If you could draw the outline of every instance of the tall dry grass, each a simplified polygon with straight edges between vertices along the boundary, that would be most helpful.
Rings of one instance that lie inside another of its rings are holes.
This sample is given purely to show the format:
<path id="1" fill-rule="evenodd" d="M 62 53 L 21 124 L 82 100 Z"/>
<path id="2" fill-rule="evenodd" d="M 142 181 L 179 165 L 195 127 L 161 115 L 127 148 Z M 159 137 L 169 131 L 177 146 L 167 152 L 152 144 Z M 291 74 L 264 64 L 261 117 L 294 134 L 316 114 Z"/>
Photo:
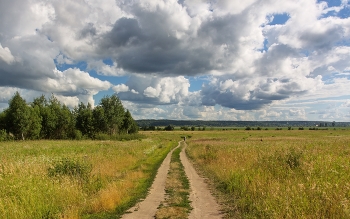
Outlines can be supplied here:
<path id="1" fill-rule="evenodd" d="M 169 150 L 177 144 L 159 139 L 146 139 L 123 142 L 117 141 L 40 141 L 0 142 L 0 218 L 16 219 L 41 218 L 71 218 L 94 217 L 94 215 L 109 213 L 113 215 L 120 213 L 139 198 L 145 195 L 158 166 Z"/>
<path id="2" fill-rule="evenodd" d="M 227 217 L 242 218 L 350 218 L 350 133 L 346 130 L 316 131 L 303 130 L 277 131 L 267 131 L 237 131 L 223 132 L 217 131 L 197 133 L 191 138 L 187 152 L 192 159 L 216 184 L 218 190 L 226 194 L 226 203 L 229 207 Z"/>

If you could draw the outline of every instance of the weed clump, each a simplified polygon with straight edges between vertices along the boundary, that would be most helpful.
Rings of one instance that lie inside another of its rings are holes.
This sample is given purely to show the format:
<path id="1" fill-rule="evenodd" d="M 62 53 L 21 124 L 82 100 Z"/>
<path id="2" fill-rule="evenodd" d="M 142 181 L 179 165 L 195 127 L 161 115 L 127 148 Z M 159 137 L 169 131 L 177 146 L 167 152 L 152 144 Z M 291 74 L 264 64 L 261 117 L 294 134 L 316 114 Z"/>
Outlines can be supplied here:
<path id="1" fill-rule="evenodd" d="M 80 179 L 81 180 L 88 181 L 90 175 L 92 170 L 92 166 L 85 162 L 79 160 L 66 158 L 62 158 L 53 162 L 51 166 L 48 169 L 48 176 L 51 177 L 59 177 L 68 176 L 74 178 Z"/>

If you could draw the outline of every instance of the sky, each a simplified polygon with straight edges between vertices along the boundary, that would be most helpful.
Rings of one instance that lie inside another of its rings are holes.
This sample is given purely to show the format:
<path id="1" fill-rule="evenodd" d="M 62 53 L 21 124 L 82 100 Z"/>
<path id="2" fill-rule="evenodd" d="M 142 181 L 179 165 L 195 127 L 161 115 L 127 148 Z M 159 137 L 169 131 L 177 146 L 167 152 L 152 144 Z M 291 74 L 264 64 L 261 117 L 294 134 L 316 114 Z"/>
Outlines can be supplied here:
<path id="1" fill-rule="evenodd" d="M 16 90 L 29 102 L 43 94 L 48 98 L 53 94 L 63 103 L 73 109 L 81 102 L 97 106 L 101 98 L 107 95 L 117 94 L 125 108 L 129 109 L 135 119 L 215 120 L 254 121 L 283 121 L 306 120 L 350 122 L 350 0 L 247 0 L 243 1 L 233 0 L 0 0 L 0 111 L 6 109 Z"/>

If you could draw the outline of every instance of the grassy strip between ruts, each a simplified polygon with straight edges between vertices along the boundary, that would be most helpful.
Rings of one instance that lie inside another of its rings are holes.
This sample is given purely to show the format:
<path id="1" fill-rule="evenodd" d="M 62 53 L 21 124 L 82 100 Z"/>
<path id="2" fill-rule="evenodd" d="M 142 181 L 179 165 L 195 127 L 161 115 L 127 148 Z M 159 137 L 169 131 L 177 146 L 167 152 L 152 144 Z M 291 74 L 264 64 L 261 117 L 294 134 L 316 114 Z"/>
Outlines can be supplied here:
<path id="1" fill-rule="evenodd" d="M 124 142 L 112 141 L 36 141 L 4 142 L 0 143 L 0 218 L 16 219 L 57 218 L 116 218 L 132 205 L 139 199 L 145 197 L 159 166 L 167 154 L 177 143 L 168 139 L 156 138 Z"/>
<path id="2" fill-rule="evenodd" d="M 190 204 L 189 197 L 189 192 L 190 188 L 188 179 L 185 173 L 184 168 L 181 162 L 180 157 L 180 153 L 183 146 L 183 142 L 180 142 L 182 146 L 176 149 L 173 153 L 171 158 L 170 169 L 166 181 L 166 188 L 165 186 L 166 193 L 166 197 L 165 201 L 161 203 L 156 213 L 155 218 L 159 219 L 163 219 L 187 218 L 189 213 L 192 209 Z"/>
<path id="3" fill-rule="evenodd" d="M 194 133 L 188 145 L 187 152 L 189 156 L 204 173 L 215 184 L 217 189 L 224 195 L 222 201 L 226 204 L 227 218 L 350 218 L 350 149 L 349 145 L 350 139 L 350 132 L 342 130 L 333 130 L 326 132 L 304 131 L 241 131 Z"/>

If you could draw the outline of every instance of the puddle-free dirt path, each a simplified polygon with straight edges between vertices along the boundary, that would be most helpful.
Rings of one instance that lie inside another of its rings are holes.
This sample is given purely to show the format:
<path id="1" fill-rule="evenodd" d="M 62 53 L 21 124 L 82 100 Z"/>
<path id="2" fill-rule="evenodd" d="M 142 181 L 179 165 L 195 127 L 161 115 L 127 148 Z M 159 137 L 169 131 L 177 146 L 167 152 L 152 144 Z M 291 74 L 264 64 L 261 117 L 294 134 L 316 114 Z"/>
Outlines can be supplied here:
<path id="1" fill-rule="evenodd" d="M 191 192 L 190 193 L 190 199 L 193 209 L 189 215 L 189 219 L 211 219 L 222 218 L 222 214 L 220 214 L 219 207 L 215 199 L 210 192 L 207 185 L 202 177 L 198 175 L 193 166 L 189 161 L 186 155 L 185 150 L 187 146 L 186 142 L 184 142 L 185 146 L 182 150 L 180 154 L 180 158 L 183 165 L 185 169 L 186 174 L 189 180 Z"/>
<path id="2" fill-rule="evenodd" d="M 180 154 L 180 159 L 184 167 L 187 176 L 190 183 L 190 197 L 191 205 L 193 208 L 189 216 L 190 219 L 202 219 L 211 218 L 209 219 L 223 218 L 219 211 L 219 207 L 213 196 L 211 194 L 203 178 L 198 175 L 193 166 L 189 161 L 185 153 L 186 143 L 187 142 L 183 142 L 184 146 Z M 150 219 L 155 218 L 155 214 L 161 202 L 161 201 L 165 200 L 165 183 L 170 166 L 170 161 L 172 153 L 176 148 L 170 152 L 164 160 L 158 171 L 157 175 L 153 183 L 148 196 L 147 195 L 146 199 L 139 203 L 134 207 L 128 210 L 129 213 L 125 214 L 121 219 Z M 179 142 L 178 148 L 182 142 Z"/>

